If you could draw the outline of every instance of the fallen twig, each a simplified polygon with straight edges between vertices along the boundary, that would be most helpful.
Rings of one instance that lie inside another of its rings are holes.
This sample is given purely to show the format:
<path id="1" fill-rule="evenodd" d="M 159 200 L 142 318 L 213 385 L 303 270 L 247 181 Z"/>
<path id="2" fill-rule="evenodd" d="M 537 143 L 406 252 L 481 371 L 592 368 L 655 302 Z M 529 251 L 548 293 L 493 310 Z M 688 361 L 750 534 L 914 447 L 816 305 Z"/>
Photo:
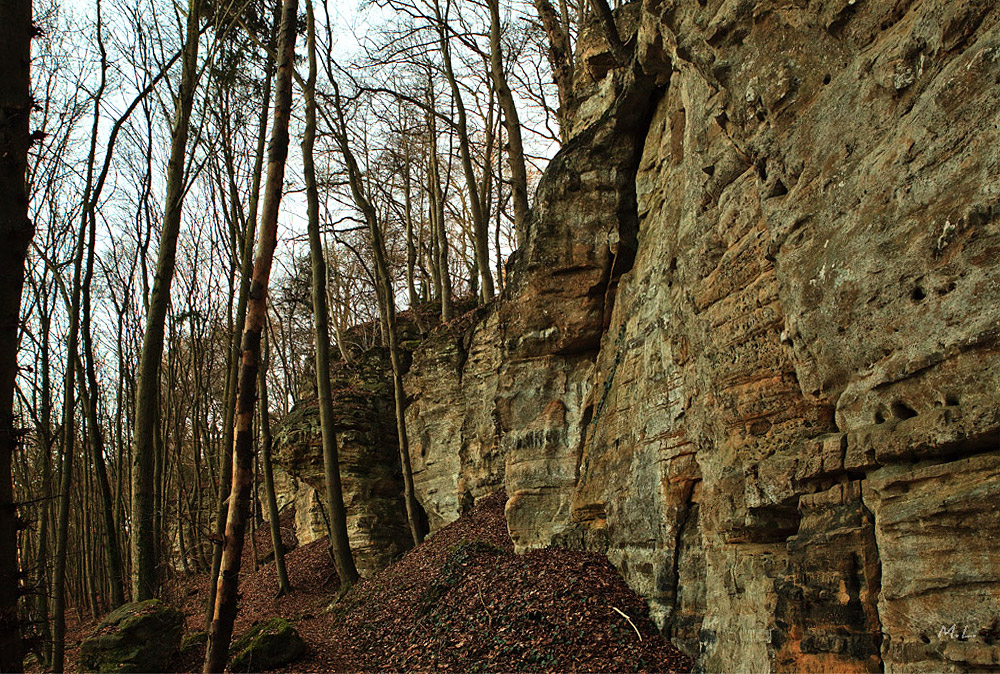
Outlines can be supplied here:
<path id="1" fill-rule="evenodd" d="M 629 616 L 619 609 L 613 606 L 610 607 L 620 615 L 625 618 L 635 631 L 641 643 L 642 637 L 640 632 L 634 623 Z"/>
<path id="2" fill-rule="evenodd" d="M 493 618 L 483 597 L 478 580 L 476 583 L 477 593 L 480 600 L 483 605 L 484 610 L 488 618 L 488 629 L 492 629 Z"/>

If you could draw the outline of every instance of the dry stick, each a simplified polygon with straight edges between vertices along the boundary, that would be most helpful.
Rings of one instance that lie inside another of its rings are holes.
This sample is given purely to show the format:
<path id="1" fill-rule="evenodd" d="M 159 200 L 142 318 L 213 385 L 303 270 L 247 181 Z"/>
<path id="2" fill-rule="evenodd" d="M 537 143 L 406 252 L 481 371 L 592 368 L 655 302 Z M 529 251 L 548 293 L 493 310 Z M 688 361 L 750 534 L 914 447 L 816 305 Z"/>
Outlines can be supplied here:
<path id="1" fill-rule="evenodd" d="M 488 628 L 492 629 L 493 618 L 483 597 L 480 584 L 477 581 L 476 585 L 478 597 L 483 605 L 486 614 L 488 618 Z"/>
<path id="2" fill-rule="evenodd" d="M 625 618 L 635 631 L 641 643 L 642 638 L 641 634 L 636 626 L 629 616 L 617 608 L 613 606 L 610 607 L 620 615 Z"/>
<path id="3" fill-rule="evenodd" d="M 278 43 L 279 51 L 273 123 L 261 220 L 261 227 L 250 289 L 238 383 L 238 394 L 233 453 L 233 474 L 221 567 L 217 585 L 214 616 L 210 627 L 204 672 L 222 672 L 225 668 L 237 610 L 238 581 L 249 505 L 253 458 L 253 436 L 252 431 L 262 331 L 266 320 L 266 296 L 277 239 L 278 214 L 289 142 L 288 130 L 291 111 L 293 59 L 296 32 L 297 0 L 284 0 Z"/>

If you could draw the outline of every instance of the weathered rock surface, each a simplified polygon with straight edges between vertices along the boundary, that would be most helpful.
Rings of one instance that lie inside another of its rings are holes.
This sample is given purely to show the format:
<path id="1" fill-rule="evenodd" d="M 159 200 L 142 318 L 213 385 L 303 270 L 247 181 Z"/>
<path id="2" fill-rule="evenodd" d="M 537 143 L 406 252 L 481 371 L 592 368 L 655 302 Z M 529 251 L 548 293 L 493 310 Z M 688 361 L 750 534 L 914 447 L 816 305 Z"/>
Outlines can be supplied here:
<path id="1" fill-rule="evenodd" d="M 232 654 L 229 669 L 233 672 L 242 672 L 267 671 L 293 661 L 302 655 L 306 647 L 304 642 L 290 622 L 281 618 L 272 618 L 255 625 L 234 641 L 230 650 Z"/>
<path id="2" fill-rule="evenodd" d="M 504 298 L 460 336 L 441 327 L 416 351 L 409 379 L 411 445 L 420 498 L 436 526 L 455 518 L 469 498 L 504 477 L 509 531 L 519 550 L 555 544 L 602 550 L 648 601 L 663 629 L 709 671 L 957 672 L 996 669 L 1000 657 L 1000 513 L 1000 357 L 1000 5 L 984 0 L 756 0 L 649 0 L 627 8 L 620 28 L 636 59 L 620 69 L 602 52 L 599 35 L 585 40 L 573 136 L 552 162 L 539 188 L 527 240 L 515 255 Z"/>
<path id="3" fill-rule="evenodd" d="M 402 498 L 402 486 L 388 357 L 378 348 L 358 355 L 350 367 L 336 362 L 331 373 L 335 423 L 349 538 L 359 572 L 365 577 L 385 567 L 411 545 Z M 298 402 L 276 428 L 274 438 L 274 460 L 278 467 L 276 490 L 285 502 L 294 501 L 296 512 L 296 536 L 302 545 L 326 535 L 325 482 L 318 406 L 315 397 L 307 397 Z"/>
<path id="4" fill-rule="evenodd" d="M 156 672 L 167 671 L 172 657 L 177 653 L 184 627 L 184 614 L 155 599 L 123 605 L 110 613 L 101 621 L 93 635 L 83 640 L 80 647 L 80 664 L 83 671 L 104 672 Z"/>
<path id="5" fill-rule="evenodd" d="M 495 404 L 500 366 L 500 352 L 496 345 L 497 317 L 495 313 L 483 314 L 473 312 L 436 330 L 416 351 L 404 384 L 409 401 L 406 413 L 415 490 L 427 514 L 429 528 L 431 532 L 456 519 L 481 496 L 494 492 L 504 484 L 504 463 L 500 448 Z"/>

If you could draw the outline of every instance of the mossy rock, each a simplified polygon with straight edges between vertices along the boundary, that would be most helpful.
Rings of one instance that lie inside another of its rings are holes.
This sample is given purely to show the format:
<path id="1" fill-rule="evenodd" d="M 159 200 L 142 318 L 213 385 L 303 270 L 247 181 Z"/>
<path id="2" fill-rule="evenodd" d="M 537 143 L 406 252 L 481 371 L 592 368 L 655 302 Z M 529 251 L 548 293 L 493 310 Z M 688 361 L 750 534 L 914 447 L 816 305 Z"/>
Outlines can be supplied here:
<path id="1" fill-rule="evenodd" d="M 80 644 L 80 665 L 85 671 L 104 672 L 161 672 L 170 671 L 170 661 L 177 654 L 184 625 L 184 614 L 155 599 L 123 605 L 110 613 L 102 620 L 93 634 Z"/>
<path id="2" fill-rule="evenodd" d="M 191 651 L 199 648 L 203 651 L 208 639 L 208 631 L 197 631 L 183 638 L 180 644 L 180 653 L 184 655 Z"/>
<path id="3" fill-rule="evenodd" d="M 256 624 L 234 642 L 230 650 L 232 657 L 229 669 L 234 672 L 263 671 L 273 669 L 297 659 L 305 651 L 305 644 L 291 623 L 287 620 L 280 618 L 273 618 Z"/>

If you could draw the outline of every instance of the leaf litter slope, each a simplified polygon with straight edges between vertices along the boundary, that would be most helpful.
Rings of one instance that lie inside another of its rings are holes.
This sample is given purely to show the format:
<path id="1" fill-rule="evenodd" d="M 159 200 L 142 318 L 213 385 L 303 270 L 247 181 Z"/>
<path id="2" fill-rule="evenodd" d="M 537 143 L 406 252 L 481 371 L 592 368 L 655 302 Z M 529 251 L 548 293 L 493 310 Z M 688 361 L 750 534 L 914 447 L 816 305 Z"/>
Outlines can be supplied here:
<path id="1" fill-rule="evenodd" d="M 693 663 L 659 635 L 647 613 L 645 602 L 633 593 L 602 554 L 548 548 L 515 556 L 504 518 L 505 495 L 501 492 L 482 499 L 472 510 L 402 557 L 397 563 L 355 586 L 335 603 L 338 582 L 323 539 L 291 551 L 286 558 L 295 593 L 275 600 L 276 579 L 273 561 L 249 576 L 244 584 L 237 634 L 255 622 L 276 615 L 292 619 L 308 647 L 306 656 L 280 671 L 440 671 L 481 672 L 543 671 L 618 672 L 632 671 L 687 672 Z"/>

